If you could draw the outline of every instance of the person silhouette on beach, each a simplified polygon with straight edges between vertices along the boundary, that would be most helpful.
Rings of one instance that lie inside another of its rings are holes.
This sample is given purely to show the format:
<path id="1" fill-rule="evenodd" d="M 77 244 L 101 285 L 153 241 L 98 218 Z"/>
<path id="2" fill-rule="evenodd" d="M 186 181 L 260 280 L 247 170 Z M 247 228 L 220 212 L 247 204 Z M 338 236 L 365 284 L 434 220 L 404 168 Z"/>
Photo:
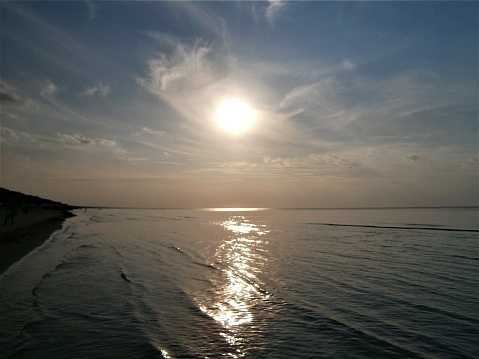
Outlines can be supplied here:
<path id="1" fill-rule="evenodd" d="M 4 223 L 3 225 L 6 226 L 8 222 L 9 218 L 10 220 L 10 226 L 13 225 L 13 221 L 15 216 L 16 216 L 16 208 L 15 201 L 12 197 L 9 202 L 7 204 L 7 212 L 5 216 Z"/>

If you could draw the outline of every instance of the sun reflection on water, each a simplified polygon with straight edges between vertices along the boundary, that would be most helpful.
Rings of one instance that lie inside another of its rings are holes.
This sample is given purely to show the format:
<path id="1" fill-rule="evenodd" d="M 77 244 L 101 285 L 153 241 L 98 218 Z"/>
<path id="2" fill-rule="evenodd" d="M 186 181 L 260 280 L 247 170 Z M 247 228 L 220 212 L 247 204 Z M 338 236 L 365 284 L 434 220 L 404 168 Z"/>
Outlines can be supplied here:
<path id="1" fill-rule="evenodd" d="M 232 216 L 218 224 L 227 231 L 224 239 L 217 249 L 215 255 L 215 260 L 222 270 L 220 277 L 212 277 L 212 282 L 215 287 L 214 294 L 205 300 L 201 310 L 219 323 L 225 329 L 221 334 L 234 352 L 227 355 L 238 359 L 246 354 L 240 349 L 245 345 L 241 338 L 241 332 L 255 321 L 253 307 L 269 298 L 269 294 L 261 288 L 261 282 L 256 275 L 262 271 L 267 259 L 264 255 L 267 242 L 266 236 L 269 232 L 266 226 L 252 223 L 243 215 Z"/>

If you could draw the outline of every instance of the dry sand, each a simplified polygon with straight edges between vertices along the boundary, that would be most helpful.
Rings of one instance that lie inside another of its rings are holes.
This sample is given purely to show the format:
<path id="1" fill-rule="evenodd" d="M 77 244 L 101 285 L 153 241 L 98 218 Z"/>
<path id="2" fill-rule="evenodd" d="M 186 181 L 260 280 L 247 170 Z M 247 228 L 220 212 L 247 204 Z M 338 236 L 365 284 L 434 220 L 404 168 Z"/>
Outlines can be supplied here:
<path id="1" fill-rule="evenodd" d="M 5 208 L 0 208 L 0 274 L 4 273 L 11 265 L 22 258 L 34 249 L 44 243 L 54 231 L 60 228 L 64 220 L 73 215 L 69 212 L 60 210 L 44 209 L 31 210 L 27 213 L 23 213 L 19 210 L 14 218 L 13 225 L 3 226 L 6 210 Z"/>

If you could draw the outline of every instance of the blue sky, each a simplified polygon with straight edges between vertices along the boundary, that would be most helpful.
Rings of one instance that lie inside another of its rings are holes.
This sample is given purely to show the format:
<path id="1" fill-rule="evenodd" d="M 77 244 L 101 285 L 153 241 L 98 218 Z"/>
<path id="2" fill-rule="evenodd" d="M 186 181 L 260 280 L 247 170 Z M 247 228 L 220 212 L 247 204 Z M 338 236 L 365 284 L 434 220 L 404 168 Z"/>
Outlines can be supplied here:
<path id="1" fill-rule="evenodd" d="M 161 207 L 346 207 L 478 205 L 478 2 L 179 2 L 37 1 L 33 2 L 1 2 L 1 186 L 78 205 Z M 221 130 L 214 121 L 216 108 L 228 97 L 245 101 L 256 114 L 254 125 L 244 133 L 234 134 Z"/>

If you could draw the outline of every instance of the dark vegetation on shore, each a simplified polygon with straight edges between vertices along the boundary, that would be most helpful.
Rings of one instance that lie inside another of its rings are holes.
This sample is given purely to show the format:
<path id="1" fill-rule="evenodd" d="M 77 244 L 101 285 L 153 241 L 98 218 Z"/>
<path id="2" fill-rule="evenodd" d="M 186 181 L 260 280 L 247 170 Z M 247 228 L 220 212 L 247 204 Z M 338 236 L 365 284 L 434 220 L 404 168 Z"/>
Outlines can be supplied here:
<path id="1" fill-rule="evenodd" d="M 12 264 L 18 261 L 36 248 L 44 243 L 51 235 L 54 232 L 61 227 L 65 219 L 74 215 L 70 210 L 78 208 L 63 203 L 13 191 L 4 188 L 0 188 L 0 222 L 0 255 L 0 275 L 6 271 Z"/>
<path id="2" fill-rule="evenodd" d="M 13 191 L 0 187 L 0 206 L 4 206 L 13 201 L 18 206 L 26 205 L 41 206 L 58 209 L 69 210 L 74 209 L 75 207 L 59 202 L 48 199 L 41 198 L 37 196 L 30 195 L 19 192 Z"/>

